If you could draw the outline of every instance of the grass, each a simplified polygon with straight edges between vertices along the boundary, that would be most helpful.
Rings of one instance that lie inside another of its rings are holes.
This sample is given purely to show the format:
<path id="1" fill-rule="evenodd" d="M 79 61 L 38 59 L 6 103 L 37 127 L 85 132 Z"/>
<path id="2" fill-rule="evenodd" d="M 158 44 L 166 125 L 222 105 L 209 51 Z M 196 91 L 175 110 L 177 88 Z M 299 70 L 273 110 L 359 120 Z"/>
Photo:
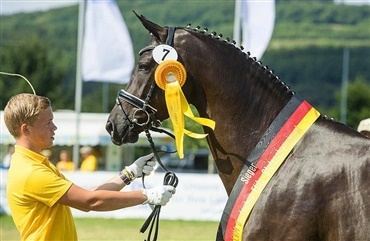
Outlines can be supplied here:
<path id="1" fill-rule="evenodd" d="M 139 231 L 145 220 L 141 219 L 113 219 L 91 218 L 75 218 L 75 222 L 79 240 L 107 240 L 142 241 L 147 238 L 149 229 L 143 234 Z M 160 220 L 159 227 L 158 241 L 177 241 L 181 240 L 204 241 L 210 241 L 215 239 L 218 226 L 218 222 L 210 221 L 194 221 L 172 220 Z M 11 216 L 0 215 L 0 240 L 4 241 L 19 240 L 19 234 L 12 220 Z"/>

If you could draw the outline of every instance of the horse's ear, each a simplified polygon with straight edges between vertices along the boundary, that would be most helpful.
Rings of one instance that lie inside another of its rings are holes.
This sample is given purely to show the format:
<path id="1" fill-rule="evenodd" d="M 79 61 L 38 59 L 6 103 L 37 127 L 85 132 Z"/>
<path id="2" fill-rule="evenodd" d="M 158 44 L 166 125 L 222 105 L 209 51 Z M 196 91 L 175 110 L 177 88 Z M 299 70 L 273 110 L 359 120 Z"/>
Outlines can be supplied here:
<path id="1" fill-rule="evenodd" d="M 157 38 L 162 41 L 165 41 L 166 32 L 165 28 L 162 27 L 152 22 L 142 15 L 138 15 L 135 11 L 133 11 L 134 13 L 139 19 L 145 28 L 152 34 Z"/>

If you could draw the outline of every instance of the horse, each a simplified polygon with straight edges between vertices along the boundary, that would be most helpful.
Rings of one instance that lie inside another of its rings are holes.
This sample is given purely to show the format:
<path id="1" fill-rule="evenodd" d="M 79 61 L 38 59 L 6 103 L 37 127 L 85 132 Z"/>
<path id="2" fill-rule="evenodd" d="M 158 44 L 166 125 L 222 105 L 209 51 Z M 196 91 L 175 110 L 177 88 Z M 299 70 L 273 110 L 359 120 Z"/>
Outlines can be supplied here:
<path id="1" fill-rule="evenodd" d="M 185 27 L 175 27 L 161 26 L 136 13 L 143 26 L 150 32 L 149 44 L 140 51 L 138 60 L 126 90 L 120 90 L 106 124 L 106 130 L 110 134 L 112 142 L 117 145 L 137 142 L 139 133 L 149 128 L 144 124 L 153 123 L 148 127 L 157 128 L 169 115 L 165 100 L 165 91 L 155 84 L 154 73 L 159 64 L 153 58 L 153 50 L 157 45 L 166 44 L 172 46 L 178 54 L 178 61 L 186 68 L 186 81 L 181 88 L 188 102 L 196 108 L 200 116 L 214 120 L 216 125 L 214 130 L 208 127 L 203 127 L 204 132 L 219 175 L 230 201 L 236 183 L 240 182 L 242 169 L 253 166 L 253 154 L 273 125 L 278 116 L 297 94 L 272 71 L 228 39 L 200 27 L 192 28 L 190 24 Z M 370 139 L 334 119 L 319 114 L 305 133 L 287 153 L 282 163 L 265 186 L 242 226 L 242 236 L 238 238 L 227 238 L 225 234 L 221 220 L 216 240 L 300 240 L 370 240 Z"/>

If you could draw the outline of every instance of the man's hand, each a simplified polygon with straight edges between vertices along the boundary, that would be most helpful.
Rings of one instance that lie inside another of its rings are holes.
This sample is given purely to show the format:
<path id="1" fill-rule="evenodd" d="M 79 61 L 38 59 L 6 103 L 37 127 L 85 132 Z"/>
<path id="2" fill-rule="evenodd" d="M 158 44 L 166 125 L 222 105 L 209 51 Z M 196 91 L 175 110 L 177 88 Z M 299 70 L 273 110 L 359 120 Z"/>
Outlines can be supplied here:
<path id="1" fill-rule="evenodd" d="M 152 171 L 153 171 L 156 164 L 156 160 L 153 153 L 150 154 L 139 158 L 134 162 L 134 163 L 129 166 L 126 166 L 125 168 L 132 176 L 133 177 L 131 181 L 133 181 L 135 178 L 140 177 L 144 174 L 145 175 L 150 175 Z"/>
<path id="2" fill-rule="evenodd" d="M 143 204 L 157 205 L 161 205 L 162 206 L 166 205 L 172 196 L 176 192 L 176 188 L 172 186 L 168 185 L 164 185 L 162 186 L 158 186 L 151 189 L 143 189 L 142 193 L 148 198 Z"/>

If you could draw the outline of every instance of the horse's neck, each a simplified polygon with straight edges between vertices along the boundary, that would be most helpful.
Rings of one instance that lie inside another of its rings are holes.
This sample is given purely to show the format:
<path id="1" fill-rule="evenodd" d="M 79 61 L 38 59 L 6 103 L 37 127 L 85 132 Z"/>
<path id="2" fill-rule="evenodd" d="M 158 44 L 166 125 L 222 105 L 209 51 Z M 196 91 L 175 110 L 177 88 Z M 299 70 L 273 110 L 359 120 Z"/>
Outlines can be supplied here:
<path id="1" fill-rule="evenodd" d="M 202 104 L 198 103 L 201 115 L 208 116 L 216 122 L 216 128 L 209 136 L 209 145 L 214 158 L 221 178 L 229 194 L 234 183 L 249 155 L 270 124 L 283 107 L 289 101 L 291 94 L 281 82 L 267 70 L 252 59 L 245 56 L 239 53 L 233 53 L 234 58 L 228 60 L 224 58 L 214 58 L 210 57 L 209 59 L 218 60 L 211 63 L 207 63 L 207 67 L 212 66 L 212 72 L 203 67 L 203 72 L 196 76 L 201 83 L 202 88 L 205 93 L 206 103 Z M 234 68 L 232 63 L 239 63 L 239 68 Z"/>
<path id="2" fill-rule="evenodd" d="M 199 78 L 206 97 L 205 113 L 216 122 L 217 127 L 215 133 L 222 135 L 226 133 L 236 135 L 223 138 L 232 141 L 239 140 L 233 143 L 246 143 L 257 142 L 267 128 L 280 111 L 290 99 L 292 95 L 285 85 L 280 82 L 277 78 L 253 59 L 244 57 L 243 62 L 244 65 L 238 69 L 233 69 L 231 65 L 228 68 L 228 63 L 232 63 L 232 60 L 223 62 L 218 65 L 214 62 L 212 71 L 204 71 L 204 74 Z M 248 149 L 251 151 L 254 147 L 243 147 L 242 149 Z M 223 133 L 219 132 L 223 129 Z"/>

